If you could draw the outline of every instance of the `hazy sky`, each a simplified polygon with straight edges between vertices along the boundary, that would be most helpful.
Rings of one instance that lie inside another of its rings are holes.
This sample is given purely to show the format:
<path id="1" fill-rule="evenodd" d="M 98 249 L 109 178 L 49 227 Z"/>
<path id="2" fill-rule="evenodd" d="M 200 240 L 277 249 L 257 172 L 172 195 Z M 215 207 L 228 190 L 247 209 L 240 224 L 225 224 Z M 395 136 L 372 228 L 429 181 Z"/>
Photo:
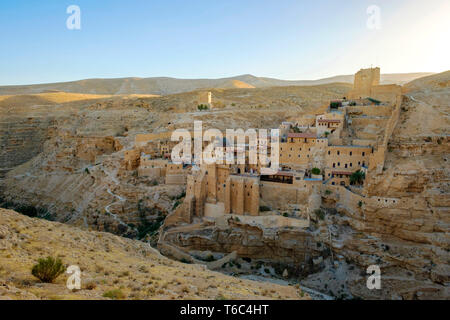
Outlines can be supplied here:
<path id="1" fill-rule="evenodd" d="M 183 78 L 215 78 L 246 74 L 287 79 L 314 79 L 336 75 L 356 73 L 361 67 L 380 66 L 383 73 L 430 71 L 439 72 L 450 69 L 450 0 L 327 0 L 270 0 L 94 0 L 0 0 L 0 85 L 54 82 L 94 78 L 169 76 Z M 81 10 L 81 30 L 69 30 L 66 26 L 67 15 L 66 10 L 69 5 L 78 5 Z M 367 9 L 371 4 L 380 7 L 381 27 L 378 31 L 367 27 Z"/>

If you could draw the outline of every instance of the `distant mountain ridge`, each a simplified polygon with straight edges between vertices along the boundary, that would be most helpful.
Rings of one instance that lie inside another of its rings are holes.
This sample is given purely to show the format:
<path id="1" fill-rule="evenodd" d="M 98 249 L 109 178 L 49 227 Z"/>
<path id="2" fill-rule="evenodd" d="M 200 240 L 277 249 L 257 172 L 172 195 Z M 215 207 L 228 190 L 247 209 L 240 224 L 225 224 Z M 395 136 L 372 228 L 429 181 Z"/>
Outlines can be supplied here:
<path id="1" fill-rule="evenodd" d="M 66 82 L 44 84 L 5 86 L 0 86 L 0 95 L 32 94 L 56 91 L 62 91 L 72 93 L 113 95 L 120 94 L 152 94 L 161 95 L 172 94 L 191 91 L 202 89 L 225 88 L 258 88 L 282 86 L 309 86 L 327 84 L 336 82 L 353 83 L 354 75 L 342 75 L 316 80 L 283 80 L 272 78 L 262 77 L 258 77 L 248 74 L 233 77 L 216 79 L 181 79 L 166 77 L 140 78 L 131 77 L 127 78 L 105 79 L 90 79 Z M 399 84 L 401 85 L 421 77 L 432 75 L 433 73 L 420 72 L 422 73 L 381 74 L 381 84 Z"/>

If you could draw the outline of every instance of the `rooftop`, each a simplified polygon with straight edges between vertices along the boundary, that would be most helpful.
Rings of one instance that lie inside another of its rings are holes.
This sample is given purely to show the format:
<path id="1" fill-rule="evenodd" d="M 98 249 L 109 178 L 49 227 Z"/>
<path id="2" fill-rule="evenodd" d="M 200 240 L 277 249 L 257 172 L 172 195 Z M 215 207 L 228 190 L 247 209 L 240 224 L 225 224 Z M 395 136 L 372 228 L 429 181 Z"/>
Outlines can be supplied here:
<path id="1" fill-rule="evenodd" d="M 343 175 L 352 175 L 353 173 L 354 172 L 344 171 L 332 171 L 333 176 L 334 174 Z"/>
<path id="2" fill-rule="evenodd" d="M 288 138 L 317 138 L 317 135 L 313 133 L 288 133 Z"/>
<path id="3" fill-rule="evenodd" d="M 340 120 L 322 119 L 318 119 L 318 122 L 322 122 L 333 123 L 339 123 L 342 121 Z"/>

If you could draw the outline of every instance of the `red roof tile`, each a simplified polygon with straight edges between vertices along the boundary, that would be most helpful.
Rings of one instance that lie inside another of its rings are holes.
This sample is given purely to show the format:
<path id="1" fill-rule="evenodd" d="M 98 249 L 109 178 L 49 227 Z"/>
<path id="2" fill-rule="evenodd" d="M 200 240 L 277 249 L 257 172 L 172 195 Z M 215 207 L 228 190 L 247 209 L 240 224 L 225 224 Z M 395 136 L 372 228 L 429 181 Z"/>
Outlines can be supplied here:
<path id="1" fill-rule="evenodd" d="M 317 138 L 317 135 L 313 133 L 288 133 L 288 138 Z"/>

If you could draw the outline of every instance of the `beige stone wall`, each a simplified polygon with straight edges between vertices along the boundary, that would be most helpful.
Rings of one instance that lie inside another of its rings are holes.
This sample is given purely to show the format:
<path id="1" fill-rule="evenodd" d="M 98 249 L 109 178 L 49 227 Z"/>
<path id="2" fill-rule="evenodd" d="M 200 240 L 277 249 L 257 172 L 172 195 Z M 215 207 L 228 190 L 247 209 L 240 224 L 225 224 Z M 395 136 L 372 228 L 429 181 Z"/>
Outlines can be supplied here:
<path id="1" fill-rule="evenodd" d="M 401 86 L 393 84 L 391 85 L 381 85 L 372 87 L 370 97 L 371 97 L 380 101 L 384 101 L 395 102 L 397 97 L 401 95 L 402 93 Z"/>
<path id="2" fill-rule="evenodd" d="M 185 173 L 170 174 L 166 173 L 165 182 L 165 184 L 170 185 L 184 185 L 186 184 L 186 180 L 187 174 Z"/>
<path id="3" fill-rule="evenodd" d="M 323 159 L 324 153 L 328 144 L 328 140 L 326 139 L 315 138 L 311 139 L 299 138 L 288 138 L 288 141 L 284 143 L 280 143 L 280 164 L 295 165 L 301 168 L 307 169 L 316 166 L 320 166 L 321 160 Z"/>
<path id="4" fill-rule="evenodd" d="M 291 205 L 296 204 L 302 204 L 304 205 L 308 203 L 308 199 L 311 193 L 311 190 L 307 182 L 303 181 L 298 182 L 303 184 L 291 185 L 280 183 L 270 182 L 264 181 L 260 183 L 260 188 L 261 200 L 266 204 L 273 208 L 287 208 Z"/>
<path id="5" fill-rule="evenodd" d="M 209 203 L 205 203 L 205 207 L 204 216 L 207 217 L 211 217 L 216 218 L 225 215 L 225 206 L 223 202 L 218 202 L 215 204 Z"/>
<path id="6" fill-rule="evenodd" d="M 130 150 L 126 150 L 124 153 L 124 163 L 127 170 L 134 170 L 139 166 L 140 156 L 140 151 L 136 149 L 132 149 Z"/>
<path id="7" fill-rule="evenodd" d="M 368 166 L 369 164 L 369 159 L 372 152 L 372 147 L 354 146 L 328 146 L 326 154 L 326 167 L 331 170 L 338 171 L 355 171 L 363 165 Z M 328 176 L 325 177 L 327 180 Z"/>
<path id="8" fill-rule="evenodd" d="M 336 205 L 343 206 L 351 212 L 354 213 L 364 210 L 373 212 L 379 209 L 400 209 L 407 210 L 411 209 L 420 210 L 426 210 L 427 204 L 423 198 L 397 198 L 375 197 L 365 197 L 352 192 L 341 186 L 337 186 L 323 185 L 321 188 L 323 197 L 336 200 Z M 332 193 L 327 194 L 327 190 Z"/>
<path id="9" fill-rule="evenodd" d="M 138 169 L 138 176 L 141 177 L 146 177 L 152 180 L 157 179 L 161 178 L 160 177 L 164 176 L 162 173 L 162 168 L 158 167 L 155 168 L 143 166 L 139 166 Z"/>
<path id="10" fill-rule="evenodd" d="M 259 181 L 257 177 L 252 177 L 240 175 L 230 175 L 225 185 L 229 189 L 226 192 L 227 196 L 225 202 L 229 201 L 229 205 L 226 205 L 226 213 L 247 214 L 255 216 L 259 214 Z"/>
<path id="11" fill-rule="evenodd" d="M 392 113 L 393 109 L 394 108 L 390 105 L 386 106 L 382 105 L 377 106 L 371 105 L 369 106 L 348 106 L 346 107 L 346 111 L 348 115 L 356 115 L 377 116 L 390 117 Z"/>
<path id="12" fill-rule="evenodd" d="M 371 95 L 371 90 L 373 86 L 379 85 L 380 81 L 380 68 L 371 68 L 367 69 L 362 69 L 355 74 L 354 81 L 354 85 L 353 89 L 349 94 L 349 99 L 354 99 L 368 97 Z"/>
<path id="13" fill-rule="evenodd" d="M 277 215 L 261 216 L 247 216 L 237 215 L 233 214 L 232 216 L 235 220 L 237 218 L 241 223 L 257 225 L 265 227 L 278 228 L 288 227 L 299 228 L 308 228 L 310 224 L 310 221 L 305 219 L 299 219 L 286 217 Z"/>
<path id="14" fill-rule="evenodd" d="M 138 148 L 145 146 L 148 142 L 150 142 L 158 140 L 170 140 L 172 133 L 171 131 L 167 131 L 159 133 L 141 134 L 137 134 L 135 138 L 135 146 Z"/>
<path id="15" fill-rule="evenodd" d="M 315 124 L 316 130 L 318 136 L 324 136 L 326 131 L 330 134 L 339 129 L 342 130 L 342 129 L 344 125 L 344 114 L 335 112 L 329 112 L 318 116 L 317 115 Z M 327 120 L 330 121 L 339 121 L 339 123 L 333 122 L 326 122 Z"/>

